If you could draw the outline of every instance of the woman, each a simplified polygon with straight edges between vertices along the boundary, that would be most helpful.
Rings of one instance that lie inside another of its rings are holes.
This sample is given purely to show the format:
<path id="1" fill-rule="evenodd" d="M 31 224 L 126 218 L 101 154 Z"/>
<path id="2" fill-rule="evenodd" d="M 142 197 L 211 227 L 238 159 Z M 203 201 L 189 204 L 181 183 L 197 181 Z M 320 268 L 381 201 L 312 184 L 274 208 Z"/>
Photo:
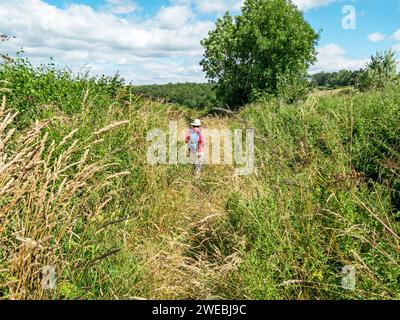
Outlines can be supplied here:
<path id="1" fill-rule="evenodd" d="M 190 156 L 191 162 L 193 163 L 196 176 L 199 176 L 201 172 L 203 162 L 205 141 L 201 129 L 202 124 L 200 119 L 195 119 L 193 123 L 191 123 L 191 128 L 189 128 L 185 141 L 188 145 Z"/>

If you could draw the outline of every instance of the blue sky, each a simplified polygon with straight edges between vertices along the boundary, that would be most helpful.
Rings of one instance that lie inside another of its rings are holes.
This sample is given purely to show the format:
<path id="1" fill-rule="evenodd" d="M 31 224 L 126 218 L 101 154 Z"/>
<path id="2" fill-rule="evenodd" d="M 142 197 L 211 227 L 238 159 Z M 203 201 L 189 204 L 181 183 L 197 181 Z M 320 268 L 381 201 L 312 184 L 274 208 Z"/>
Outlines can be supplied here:
<path id="1" fill-rule="evenodd" d="M 242 0 L 18 0 L 0 0 L 0 33 L 17 36 L 15 40 L 10 41 L 1 47 L 1 51 L 13 55 L 22 47 L 25 55 L 36 64 L 45 63 L 49 57 L 54 57 L 57 63 L 70 66 L 74 70 L 88 69 L 93 74 L 112 74 L 119 71 L 124 78 L 137 84 L 193 81 L 202 82 L 206 80 L 198 64 L 202 55 L 202 49 L 199 43 L 213 26 L 216 19 L 228 9 L 233 13 L 239 13 Z M 321 38 L 318 45 L 318 61 L 309 72 L 334 71 L 344 68 L 349 69 L 357 69 L 364 66 L 370 56 L 378 50 L 393 48 L 400 59 L 400 0 L 292 0 L 304 12 L 306 20 L 317 30 L 321 30 Z"/>

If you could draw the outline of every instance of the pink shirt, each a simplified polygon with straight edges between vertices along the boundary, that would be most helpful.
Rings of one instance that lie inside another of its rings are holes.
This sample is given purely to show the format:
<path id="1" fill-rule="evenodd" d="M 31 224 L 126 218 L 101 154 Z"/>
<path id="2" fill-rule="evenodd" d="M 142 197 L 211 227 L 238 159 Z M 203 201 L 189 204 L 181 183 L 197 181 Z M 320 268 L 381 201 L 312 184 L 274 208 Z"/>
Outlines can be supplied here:
<path id="1" fill-rule="evenodd" d="M 186 144 L 187 143 L 189 143 L 190 139 L 190 131 L 191 129 L 194 131 L 199 133 L 198 148 L 198 152 L 201 153 L 204 151 L 204 147 L 205 141 L 204 137 L 200 128 L 196 127 L 192 127 L 194 128 L 189 129 L 185 139 Z"/>

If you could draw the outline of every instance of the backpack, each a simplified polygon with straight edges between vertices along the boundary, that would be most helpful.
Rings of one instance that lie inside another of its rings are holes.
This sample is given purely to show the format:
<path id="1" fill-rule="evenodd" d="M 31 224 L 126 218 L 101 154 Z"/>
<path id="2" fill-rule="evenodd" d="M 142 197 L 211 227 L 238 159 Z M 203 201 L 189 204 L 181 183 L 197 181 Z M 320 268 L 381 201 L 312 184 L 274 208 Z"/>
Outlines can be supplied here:
<path id="1" fill-rule="evenodd" d="M 195 131 L 191 128 L 190 131 L 189 149 L 189 150 L 193 152 L 197 152 L 198 150 L 198 144 L 200 133 Z"/>

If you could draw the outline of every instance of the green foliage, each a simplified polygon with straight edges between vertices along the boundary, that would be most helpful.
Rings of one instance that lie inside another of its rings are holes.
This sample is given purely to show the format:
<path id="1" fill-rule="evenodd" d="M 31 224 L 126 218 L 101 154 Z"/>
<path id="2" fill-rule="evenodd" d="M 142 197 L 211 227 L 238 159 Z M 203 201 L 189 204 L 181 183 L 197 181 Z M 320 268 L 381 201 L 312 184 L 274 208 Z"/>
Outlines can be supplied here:
<path id="1" fill-rule="evenodd" d="M 190 83 L 179 83 L 175 84 L 169 83 L 170 84 L 158 85 L 152 85 L 132 86 L 132 92 L 147 97 L 158 100 L 174 103 L 194 109 L 207 110 L 217 105 L 214 88 L 214 85 L 210 84 Z"/>
<path id="2" fill-rule="evenodd" d="M 13 63 L 0 65 L 1 96 L 6 95 L 6 108 L 20 112 L 13 122 L 16 138 L 23 137 L 37 121 L 44 120 L 46 124 L 41 135 L 48 137 L 42 163 L 51 152 L 50 166 L 66 165 L 53 184 L 42 194 L 27 195 L 32 206 L 41 207 L 37 200 L 41 195 L 44 202 L 59 197 L 49 193 L 59 191 L 60 198 L 64 198 L 66 192 L 61 192 L 63 183 L 72 179 L 78 180 L 98 165 L 106 163 L 84 187 L 77 190 L 73 200 L 64 202 L 63 209 L 69 213 L 68 208 L 75 214 L 73 221 L 60 209 L 57 223 L 50 223 L 23 216 L 27 211 L 23 204 L 8 216 L 24 220 L 27 228 L 22 231 L 25 238 L 42 240 L 38 232 L 46 224 L 44 230 L 49 233 L 49 239 L 44 245 L 47 249 L 26 253 L 33 258 L 26 265 L 31 271 L 9 267 L 25 251 L 20 243 L 8 230 L 22 233 L 17 224 L 0 225 L 0 233 L 2 241 L 6 238 L 10 245 L 3 243 L 7 250 L 0 250 L 0 268 L 5 274 L 0 275 L 0 299 L 11 297 L 37 298 L 40 285 L 41 268 L 46 260 L 57 267 L 57 290 L 47 292 L 40 298 L 59 299 L 69 299 L 86 298 L 90 299 L 123 297 L 146 296 L 146 284 L 138 282 L 143 272 L 138 265 L 138 252 L 125 250 L 126 241 L 147 232 L 151 223 L 149 213 L 156 202 L 148 203 L 148 194 L 160 195 L 148 190 L 152 185 L 161 191 L 160 183 L 155 183 L 150 170 L 146 170 L 146 133 L 150 128 L 168 128 L 168 118 L 164 116 L 168 106 L 141 100 L 136 97 L 131 101 L 130 88 L 123 85 L 120 76 L 92 78 L 86 75 L 76 75 L 66 69 L 59 69 L 53 64 L 35 68 L 26 60 L 18 59 Z M 40 176 L 40 166 L 29 171 L 34 171 L 44 180 L 30 181 L 33 191 L 45 184 L 49 176 Z M 121 121 L 129 121 L 124 125 L 94 136 L 99 129 Z M 0 213 L 11 201 L 18 201 L 5 196 L 0 199 Z M 6 151 L 14 155 L 17 150 L 14 141 L 8 141 Z M 95 260 L 113 249 L 124 249 L 106 258 Z M 11 188 L 18 194 L 19 180 L 10 177 L 14 183 Z M 14 290 L 9 289 L 23 283 L 26 278 L 31 286 L 24 286 Z M 84 167 L 81 162 L 85 156 L 93 166 Z M 0 149 L 0 162 L 4 161 L 3 144 Z M 106 178 L 122 172 L 130 173 L 110 179 Z M 66 152 L 74 148 L 75 152 L 67 157 Z M 61 236 L 68 227 L 70 232 L 65 236 Z M 30 158 L 20 160 L 31 164 Z M 57 147 L 51 151 L 53 141 Z M 76 129 L 69 139 L 64 139 Z M 24 171 L 18 178 L 26 176 Z M 22 253 L 14 248 L 22 248 Z M 91 267 L 85 266 L 95 261 Z"/>
<path id="3" fill-rule="evenodd" d="M 241 15 L 234 18 L 227 13 L 221 18 L 217 20 L 215 30 L 209 32 L 208 38 L 203 40 L 202 44 L 205 49 L 204 58 L 201 63 L 208 79 L 217 83 L 217 98 L 230 106 L 236 106 L 248 103 L 255 91 L 275 95 L 279 94 L 282 87 L 282 78 L 285 78 L 284 83 L 294 83 L 296 80 L 286 80 L 290 77 L 300 78 L 314 61 L 316 56 L 315 47 L 319 36 L 304 19 L 303 14 L 288 0 L 247 0 L 244 4 Z M 299 92 L 302 90 L 293 90 Z"/>
<path id="4" fill-rule="evenodd" d="M 378 89 L 382 89 L 386 87 L 399 81 L 400 77 L 397 71 L 397 63 L 394 51 L 390 49 L 384 52 L 377 52 L 376 55 L 372 56 L 370 62 L 367 66 L 365 72 L 361 75 L 358 87 L 362 90 Z"/>
<path id="5" fill-rule="evenodd" d="M 0 69 L 1 93 L 7 95 L 7 106 L 20 111 L 16 126 L 18 136 L 24 136 L 26 127 L 38 119 L 52 118 L 45 129 L 49 141 L 60 143 L 76 127 L 76 134 L 53 152 L 54 162 L 74 144 L 79 152 L 67 159 L 78 166 L 81 155 L 90 150 L 90 162 L 105 160 L 114 164 L 98 172 L 92 184 L 85 185 L 85 201 L 81 201 L 81 192 L 76 194 L 75 203 L 65 203 L 78 210 L 71 237 L 64 237 L 58 242 L 41 243 L 45 247 L 56 248 L 63 263 L 57 276 L 58 286 L 46 299 L 159 297 L 162 289 L 173 297 L 189 295 L 182 288 L 196 269 L 202 275 L 193 282 L 208 293 L 228 298 L 275 299 L 343 299 L 400 298 L 399 248 L 400 188 L 400 89 L 391 85 L 381 91 L 335 96 L 312 97 L 295 108 L 270 99 L 249 106 L 236 115 L 242 123 L 255 129 L 256 175 L 246 177 L 231 177 L 213 167 L 205 178 L 188 185 L 189 172 L 185 166 L 149 166 L 146 162 L 146 133 L 153 128 L 167 128 L 171 111 L 182 121 L 190 112 L 178 106 L 160 104 L 131 96 L 132 91 L 157 97 L 171 97 L 175 102 L 195 108 L 208 108 L 210 99 L 214 99 L 212 85 L 187 84 L 159 86 L 126 87 L 119 76 L 92 78 L 85 74 L 74 75 L 66 69 L 60 70 L 54 64 L 35 68 L 25 60 L 18 59 L 15 63 L 1 64 Z M 297 101 L 304 91 L 304 73 L 286 69 L 276 75 L 276 88 L 270 93 L 279 95 L 288 102 Z M 7 268 L 6 261 L 14 260 L 7 250 L 0 250 L 0 269 L 7 271 L 0 274 L 0 298 L 12 296 L 7 288 L 20 281 L 19 270 Z M 197 221 L 192 187 L 199 195 L 199 200 L 220 198 L 211 217 Z M 342 266 L 354 265 L 357 272 L 356 291 L 341 288 Z M 217 257 L 205 252 L 195 255 L 204 246 L 220 255 L 234 253 L 233 262 L 229 266 L 212 263 Z M 101 136 L 95 143 L 91 143 L 94 132 L 106 125 L 128 119 L 127 124 Z M 72 165 L 63 172 L 51 189 L 57 193 L 64 178 L 80 176 Z M 24 237 L 39 241 L 31 235 L 43 221 L 35 222 L 23 231 Z M 263 96 L 265 90 L 250 86 L 249 93 L 254 98 Z M 58 232 L 65 227 L 61 222 L 45 227 Z M 13 235 L 17 232 L 4 235 L 19 248 L 23 248 Z M 14 201 L 12 197 L 5 197 L 0 200 L 0 208 Z M 227 16 L 218 22 L 234 27 L 233 19 Z M 189 222 L 192 229 L 199 228 L 200 232 L 189 233 L 182 225 Z M 28 268 L 39 268 L 35 260 L 22 262 Z M 123 250 L 113 255 L 98 259 L 115 248 Z M 221 197 L 222 180 L 230 185 Z M 34 251 L 28 258 L 39 259 L 41 251 Z M 129 172 L 129 175 L 106 179 L 120 172 Z M 23 294 L 29 297 L 31 292 L 22 287 Z M 14 228 L 11 224 L 3 227 L 3 231 Z M 197 292 L 190 291 L 190 297 L 197 298 Z M 246 83 L 238 80 L 237 89 Z M 194 208 L 181 207 L 190 203 Z M 30 194 L 29 202 L 37 198 Z M 232 126 L 241 127 L 232 120 Z"/>
<path id="6" fill-rule="evenodd" d="M 312 86 L 315 87 L 338 88 L 342 87 L 355 86 L 358 84 L 360 77 L 364 70 L 360 69 L 361 70 L 353 71 L 345 70 L 341 70 L 337 72 L 321 72 L 314 74 L 309 77 Z"/>
<path id="7" fill-rule="evenodd" d="M 286 73 L 279 76 L 278 79 L 277 91 L 280 98 L 287 103 L 292 104 L 296 102 L 299 102 L 305 99 L 310 91 L 310 88 L 306 73 L 296 73 L 294 74 L 290 71 Z"/>
<path id="8" fill-rule="evenodd" d="M 286 106 L 277 107 L 275 102 L 266 102 L 249 106 L 240 113 L 249 126 L 255 127 L 256 141 L 257 177 L 248 179 L 254 191 L 251 196 L 235 196 L 227 200 L 227 225 L 235 229 L 235 233 L 245 237 L 246 248 L 242 253 L 244 257 L 239 272 L 244 282 L 241 286 L 244 297 L 255 299 L 398 299 L 400 295 L 400 274 L 398 266 L 400 259 L 399 241 L 400 181 L 400 91 L 398 86 L 381 92 L 372 92 L 352 95 L 313 97 L 297 108 Z M 354 291 L 344 289 L 341 285 L 343 266 L 352 265 L 356 271 L 356 286 Z"/>
<path id="9" fill-rule="evenodd" d="M 87 103 L 95 103 L 100 107 L 107 107 L 111 99 L 117 98 L 117 93 L 123 86 L 124 80 L 117 74 L 114 76 L 89 77 L 88 73 L 81 73 L 75 74 L 66 68 L 60 68 L 53 62 L 46 65 L 42 65 L 35 67 L 26 59 L 18 58 L 13 62 L 0 64 L 0 80 L 5 82 L 8 90 L 6 94 L 9 106 L 16 109 L 20 112 L 20 117 L 18 124 L 20 127 L 28 124 L 34 118 L 43 118 L 52 113 L 51 109 L 56 109 L 69 115 L 72 115 L 80 111 L 83 99 L 87 93 Z"/>

